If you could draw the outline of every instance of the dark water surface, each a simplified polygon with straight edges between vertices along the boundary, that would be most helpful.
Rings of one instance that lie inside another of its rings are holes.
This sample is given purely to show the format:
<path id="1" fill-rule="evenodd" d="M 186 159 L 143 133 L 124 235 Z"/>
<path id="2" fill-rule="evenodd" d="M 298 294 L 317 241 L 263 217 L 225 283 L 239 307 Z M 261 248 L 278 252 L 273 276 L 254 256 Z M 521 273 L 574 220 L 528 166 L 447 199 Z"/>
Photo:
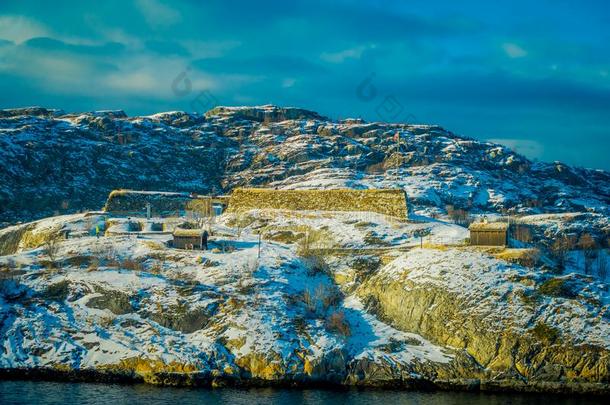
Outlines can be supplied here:
<path id="1" fill-rule="evenodd" d="M 527 394 L 500 394 L 445 392 L 386 391 L 376 390 L 336 390 L 306 389 L 300 390 L 269 388 L 243 389 L 223 388 L 216 389 L 196 388 L 178 388 L 158 387 L 147 385 L 127 385 L 25 381 L 0 381 L 0 405 L 21 404 L 55 404 L 59 405 L 86 404 L 144 404 L 148 405 L 163 404 L 245 404 L 249 405 L 260 404 L 321 404 L 325 405 L 354 404 L 423 404 L 427 405 L 446 404 L 471 405 L 486 404 L 530 404 L 553 405 L 580 404 L 586 405 L 604 403 L 604 398 L 578 397 L 568 397 Z"/>

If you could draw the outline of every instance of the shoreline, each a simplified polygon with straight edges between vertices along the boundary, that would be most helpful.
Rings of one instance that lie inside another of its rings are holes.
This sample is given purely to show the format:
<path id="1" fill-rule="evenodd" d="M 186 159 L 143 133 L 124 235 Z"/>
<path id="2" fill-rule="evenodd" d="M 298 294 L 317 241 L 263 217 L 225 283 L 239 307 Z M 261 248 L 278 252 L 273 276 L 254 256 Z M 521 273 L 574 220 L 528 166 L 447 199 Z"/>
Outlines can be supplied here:
<path id="1" fill-rule="evenodd" d="M 339 381 L 304 379 L 264 380 L 266 379 L 233 377 L 225 375 L 214 376 L 209 372 L 176 373 L 164 372 L 142 374 L 134 373 L 123 373 L 93 369 L 71 370 L 64 370 L 48 367 L 39 367 L 35 368 L 0 368 L 0 380 L 46 381 L 53 382 L 81 383 L 117 384 L 124 385 L 143 384 L 160 387 L 193 388 L 252 388 L 307 389 L 348 390 L 389 390 L 400 391 L 492 393 L 546 395 L 570 395 L 586 397 L 610 397 L 610 384 L 600 383 L 568 382 L 534 382 L 526 383 L 513 380 L 462 380 L 434 381 L 422 379 L 403 380 L 361 381 L 352 384 Z"/>

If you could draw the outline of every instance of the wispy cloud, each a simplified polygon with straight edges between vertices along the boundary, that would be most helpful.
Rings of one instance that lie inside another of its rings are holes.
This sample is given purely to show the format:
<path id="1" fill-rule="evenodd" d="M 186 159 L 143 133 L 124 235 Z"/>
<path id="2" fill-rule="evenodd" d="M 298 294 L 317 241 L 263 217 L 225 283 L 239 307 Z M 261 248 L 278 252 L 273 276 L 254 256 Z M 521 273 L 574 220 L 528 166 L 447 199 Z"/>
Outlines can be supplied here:
<path id="1" fill-rule="evenodd" d="M 369 49 L 373 49 L 377 46 L 373 45 L 364 45 L 342 50 L 337 52 L 323 52 L 320 56 L 321 60 L 331 63 L 341 63 L 348 59 L 360 59 L 365 51 Z"/>
<path id="2" fill-rule="evenodd" d="M 505 43 L 501 45 L 503 49 L 505 53 L 505 54 L 511 58 L 522 58 L 528 55 L 528 52 L 520 46 L 514 43 Z"/>
<path id="3" fill-rule="evenodd" d="M 35 20 L 24 16 L 6 15 L 0 17 L 0 38 L 2 39 L 11 41 L 17 43 L 21 43 L 29 39 L 37 37 L 48 36 L 50 35 L 50 31 L 46 26 Z"/>
<path id="4" fill-rule="evenodd" d="M 510 138 L 493 138 L 487 140 L 490 142 L 501 144 L 509 147 L 514 151 L 523 155 L 531 159 L 538 159 L 542 157 L 544 153 L 544 146 L 540 142 L 533 140 Z"/>
<path id="5" fill-rule="evenodd" d="M 136 4 L 143 15 L 148 24 L 153 27 L 169 27 L 179 22 L 182 17 L 180 12 L 158 0 L 137 0 Z"/>

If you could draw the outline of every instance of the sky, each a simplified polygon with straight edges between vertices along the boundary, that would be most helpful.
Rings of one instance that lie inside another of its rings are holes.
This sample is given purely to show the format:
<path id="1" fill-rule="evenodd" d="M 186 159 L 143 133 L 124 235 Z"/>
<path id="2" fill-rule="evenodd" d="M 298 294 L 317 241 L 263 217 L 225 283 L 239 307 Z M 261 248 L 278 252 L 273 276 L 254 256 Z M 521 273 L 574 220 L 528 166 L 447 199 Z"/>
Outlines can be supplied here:
<path id="1" fill-rule="evenodd" d="M 73 112 L 120 108 L 131 116 L 178 110 L 202 113 L 216 105 L 250 105 L 271 104 L 311 109 L 333 119 L 354 118 L 377 121 L 438 124 L 460 135 L 502 143 L 533 159 L 610 170 L 610 1 L 520 0 L 502 2 L 478 1 L 214 1 L 115 0 L 103 1 L 24 1 L 0 0 L 0 109 L 36 105 Z"/>

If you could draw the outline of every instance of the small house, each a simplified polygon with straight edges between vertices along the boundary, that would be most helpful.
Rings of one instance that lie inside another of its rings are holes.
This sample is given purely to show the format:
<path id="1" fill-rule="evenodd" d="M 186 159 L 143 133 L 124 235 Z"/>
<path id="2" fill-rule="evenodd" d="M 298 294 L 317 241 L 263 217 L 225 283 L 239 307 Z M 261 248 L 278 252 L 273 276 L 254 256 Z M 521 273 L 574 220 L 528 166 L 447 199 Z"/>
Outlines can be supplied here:
<path id="1" fill-rule="evenodd" d="M 173 233 L 173 242 L 172 247 L 180 249 L 202 249 L 203 243 L 203 237 L 204 229 L 188 229 L 176 228 Z"/>
<path id="2" fill-rule="evenodd" d="M 507 246 L 507 242 L 508 224 L 499 222 L 489 223 L 485 221 L 473 223 L 469 226 L 470 236 L 470 244 L 480 246 Z"/>

